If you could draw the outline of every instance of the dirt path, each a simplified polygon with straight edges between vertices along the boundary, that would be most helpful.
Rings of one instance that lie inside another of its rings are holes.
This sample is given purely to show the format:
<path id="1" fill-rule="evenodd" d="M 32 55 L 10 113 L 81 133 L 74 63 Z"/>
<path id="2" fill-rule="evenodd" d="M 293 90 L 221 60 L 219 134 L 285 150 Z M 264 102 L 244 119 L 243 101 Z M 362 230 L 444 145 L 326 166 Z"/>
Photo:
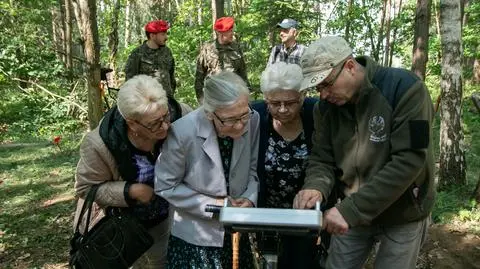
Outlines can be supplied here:
<path id="1" fill-rule="evenodd" d="M 468 224 L 463 224 L 461 225 L 433 225 L 430 227 L 428 240 L 424 246 L 417 265 L 417 268 L 422 269 L 480 269 L 480 236 L 465 232 L 469 229 Z M 479 224 L 471 224 L 475 226 Z"/>

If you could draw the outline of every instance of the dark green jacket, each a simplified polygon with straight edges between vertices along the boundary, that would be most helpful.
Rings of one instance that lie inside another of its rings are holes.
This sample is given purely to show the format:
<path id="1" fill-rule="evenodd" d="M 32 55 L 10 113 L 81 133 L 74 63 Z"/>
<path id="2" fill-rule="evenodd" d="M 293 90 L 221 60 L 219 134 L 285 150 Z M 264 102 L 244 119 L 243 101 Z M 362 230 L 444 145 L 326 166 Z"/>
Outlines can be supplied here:
<path id="1" fill-rule="evenodd" d="M 433 108 L 431 98 L 424 83 L 412 73 L 403 69 L 381 67 L 368 57 L 360 57 L 356 60 L 366 68 L 366 77 L 357 104 L 317 106 L 314 113 L 316 134 L 313 139 L 314 146 L 309 161 L 304 189 L 317 189 L 327 198 L 337 178 L 342 181 L 346 198 L 336 206 L 339 211 L 350 226 L 377 224 L 401 224 L 425 218 L 431 211 L 434 200 L 434 166 L 431 128 L 433 117 Z"/>
<path id="2" fill-rule="evenodd" d="M 162 85 L 168 96 L 173 97 L 176 89 L 176 84 L 174 71 L 175 69 L 175 62 L 171 50 L 166 46 L 162 46 L 156 49 L 152 49 L 147 46 L 145 41 L 140 47 L 135 48 L 129 56 L 125 68 L 126 80 L 136 75 L 141 74 L 149 75 L 157 78 L 157 79 Z"/>
<path id="3" fill-rule="evenodd" d="M 203 97 L 203 91 L 204 81 L 207 76 L 218 73 L 223 70 L 232 71 L 241 77 L 246 83 L 248 88 L 250 89 L 250 85 L 248 79 L 246 66 L 243 54 L 238 42 L 234 41 L 230 44 L 226 45 L 220 45 L 216 40 L 205 44 L 201 47 L 200 52 L 197 58 L 195 81 L 195 89 L 197 100 L 201 100 Z"/>

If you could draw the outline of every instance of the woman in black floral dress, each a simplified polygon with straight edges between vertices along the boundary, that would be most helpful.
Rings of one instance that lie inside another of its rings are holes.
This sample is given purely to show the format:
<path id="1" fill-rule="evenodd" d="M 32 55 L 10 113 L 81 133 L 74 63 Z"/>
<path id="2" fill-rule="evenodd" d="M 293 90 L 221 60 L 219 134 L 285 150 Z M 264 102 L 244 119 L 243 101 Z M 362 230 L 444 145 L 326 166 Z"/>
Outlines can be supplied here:
<path id="1" fill-rule="evenodd" d="M 313 129 L 313 107 L 319 99 L 313 98 L 306 98 L 304 93 L 299 91 L 303 77 L 301 69 L 298 65 L 279 62 L 270 66 L 262 73 L 261 82 L 261 89 L 264 95 L 264 101 L 255 103 L 251 106 L 260 114 L 260 144 L 257 171 L 260 182 L 259 207 L 276 208 L 292 208 L 294 198 L 303 185 L 308 159 L 312 145 L 311 140 Z M 278 268 L 316 268 L 314 264 L 316 238 L 309 236 L 289 236 L 283 235 L 279 237 L 278 261 Z M 276 245 L 278 242 L 267 242 Z M 273 241 L 273 238 L 265 240 Z"/>

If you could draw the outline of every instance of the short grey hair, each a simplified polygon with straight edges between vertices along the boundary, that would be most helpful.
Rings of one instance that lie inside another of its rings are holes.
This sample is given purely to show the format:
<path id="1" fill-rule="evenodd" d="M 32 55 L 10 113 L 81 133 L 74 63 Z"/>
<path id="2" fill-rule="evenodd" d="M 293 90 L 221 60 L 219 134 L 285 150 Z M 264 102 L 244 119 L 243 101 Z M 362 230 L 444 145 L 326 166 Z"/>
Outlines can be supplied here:
<path id="1" fill-rule="evenodd" d="M 150 111 L 155 110 L 161 107 L 168 108 L 168 101 L 166 93 L 161 84 L 153 77 L 146 75 L 137 75 L 128 80 L 121 86 L 117 96 L 117 106 L 120 113 L 124 119 L 130 118 L 131 119 L 141 119 L 142 116 Z"/>
<path id="2" fill-rule="evenodd" d="M 273 64 L 268 66 L 262 73 L 261 77 L 260 86 L 261 90 L 264 94 L 272 91 L 281 90 L 296 90 L 300 92 L 301 85 L 303 78 L 302 70 L 300 66 L 296 64 L 290 64 L 283 62 L 276 62 Z"/>
<path id="3" fill-rule="evenodd" d="M 204 85 L 204 96 L 203 105 L 205 112 L 213 112 L 217 109 L 223 107 L 229 106 L 236 102 L 242 95 L 249 96 L 249 90 L 245 82 L 241 77 L 234 73 L 230 71 L 223 71 L 219 73 L 211 76 L 206 79 Z"/>

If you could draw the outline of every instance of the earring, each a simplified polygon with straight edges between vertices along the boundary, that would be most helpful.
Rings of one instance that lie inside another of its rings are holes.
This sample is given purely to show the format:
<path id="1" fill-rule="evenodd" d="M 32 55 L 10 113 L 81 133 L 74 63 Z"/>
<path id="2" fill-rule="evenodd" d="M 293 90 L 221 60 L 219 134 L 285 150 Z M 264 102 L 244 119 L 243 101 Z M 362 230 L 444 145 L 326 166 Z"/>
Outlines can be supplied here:
<path id="1" fill-rule="evenodd" d="M 138 137 L 138 133 L 134 132 L 134 136 L 137 137 Z"/>

